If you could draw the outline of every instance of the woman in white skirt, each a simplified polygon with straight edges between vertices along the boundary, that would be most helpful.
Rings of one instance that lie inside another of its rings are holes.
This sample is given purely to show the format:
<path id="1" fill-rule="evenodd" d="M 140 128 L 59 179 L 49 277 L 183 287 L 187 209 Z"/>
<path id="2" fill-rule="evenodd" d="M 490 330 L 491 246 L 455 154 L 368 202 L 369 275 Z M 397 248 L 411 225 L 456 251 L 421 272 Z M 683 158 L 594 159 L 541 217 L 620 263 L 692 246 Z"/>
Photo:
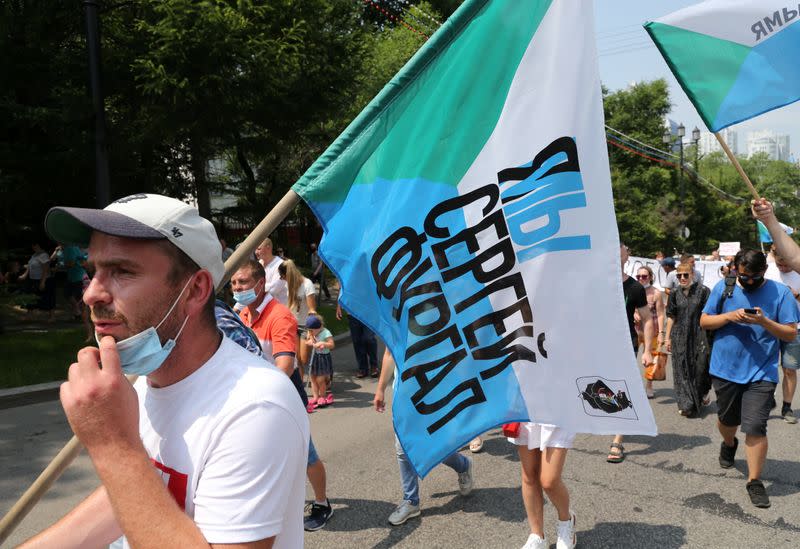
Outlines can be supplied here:
<path id="1" fill-rule="evenodd" d="M 544 532 L 544 494 L 546 494 L 558 513 L 556 549 L 572 549 L 576 544 L 575 525 L 575 513 L 570 509 L 568 490 L 561 477 L 568 449 L 572 447 L 575 434 L 554 426 L 534 423 L 521 423 L 504 426 L 504 431 L 516 435 L 508 440 L 517 445 L 522 471 L 522 494 L 531 533 L 523 549 L 545 549 L 549 547 Z"/>

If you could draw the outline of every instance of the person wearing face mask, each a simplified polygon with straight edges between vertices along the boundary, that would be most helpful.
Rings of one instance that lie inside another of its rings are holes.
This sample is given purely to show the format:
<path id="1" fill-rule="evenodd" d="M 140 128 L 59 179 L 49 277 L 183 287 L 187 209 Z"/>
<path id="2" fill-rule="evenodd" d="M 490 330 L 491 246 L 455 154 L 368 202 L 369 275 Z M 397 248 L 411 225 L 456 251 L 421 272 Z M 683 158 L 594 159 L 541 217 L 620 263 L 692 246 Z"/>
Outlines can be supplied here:
<path id="1" fill-rule="evenodd" d="M 60 207 L 51 209 L 44 223 L 49 234 L 59 241 L 89 247 L 89 260 L 95 274 L 82 299 L 90 308 L 99 348 L 83 348 L 69 369 L 68 381 L 61 386 L 60 398 L 71 427 L 90 455 L 102 485 L 68 515 L 21 547 L 77 547 L 109 545 L 122 546 L 180 547 L 234 544 L 238 547 L 297 547 L 303 545 L 302 508 L 304 497 L 304 458 L 308 448 L 309 428 L 307 415 L 285 375 L 219 333 L 214 316 L 214 291 L 224 275 L 220 246 L 211 223 L 199 216 L 197 210 L 178 200 L 154 194 L 137 194 L 120 199 L 102 210 Z M 132 387 L 124 373 L 140 375 Z"/>
<path id="2" fill-rule="evenodd" d="M 800 318 L 794 297 L 788 287 L 764 278 L 767 267 L 766 258 L 762 252 L 750 249 L 741 249 L 734 258 L 737 280 L 728 293 L 725 280 L 717 283 L 707 301 L 700 319 L 700 325 L 703 329 L 715 331 L 711 356 L 710 371 L 718 405 L 718 429 L 723 439 L 720 449 L 719 463 L 722 468 L 733 467 L 739 440 L 735 437 L 737 429 L 744 433 L 748 471 L 747 491 L 753 506 L 765 508 L 770 506 L 768 494 L 760 479 L 767 453 L 767 420 L 771 410 L 775 405 L 774 394 L 777 384 L 781 342 L 793 342 L 797 335 L 796 324 Z"/>
<path id="3" fill-rule="evenodd" d="M 255 333 L 261 344 L 265 358 L 284 372 L 292 381 L 308 413 L 312 413 L 314 409 L 309 403 L 299 370 L 296 366 L 295 353 L 297 346 L 297 321 L 291 311 L 269 293 L 264 269 L 258 261 L 248 261 L 233 275 L 231 281 L 234 299 L 242 308 L 239 313 L 243 323 Z M 309 437 L 309 447 L 307 455 L 307 474 L 316 499 L 309 507 L 309 513 L 304 519 L 304 528 L 308 531 L 315 531 L 324 527 L 332 516 L 333 509 L 327 497 L 326 486 L 327 473 L 324 464 L 319 458 L 312 440 Z"/>
<path id="4" fill-rule="evenodd" d="M 711 387 L 708 369 L 709 346 L 705 331 L 700 328 L 699 318 L 711 292 L 708 288 L 694 280 L 694 271 L 689 264 L 681 264 L 675 272 L 679 287 L 669 295 L 667 307 L 666 342 L 667 351 L 671 352 L 675 397 L 679 414 L 686 417 L 694 417 L 702 407 L 709 404 L 707 394 Z"/>

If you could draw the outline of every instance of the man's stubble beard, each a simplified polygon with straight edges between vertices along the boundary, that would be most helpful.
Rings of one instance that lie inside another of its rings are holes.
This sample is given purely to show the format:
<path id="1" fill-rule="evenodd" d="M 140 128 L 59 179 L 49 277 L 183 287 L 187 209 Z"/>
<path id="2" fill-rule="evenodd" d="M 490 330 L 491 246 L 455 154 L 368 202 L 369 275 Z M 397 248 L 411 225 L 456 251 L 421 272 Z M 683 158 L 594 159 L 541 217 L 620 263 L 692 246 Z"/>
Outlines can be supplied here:
<path id="1" fill-rule="evenodd" d="M 118 313 L 111 308 L 102 305 L 91 308 L 91 320 L 109 320 L 121 322 L 125 327 L 127 332 L 124 336 L 114 339 L 118 342 L 124 340 L 152 327 L 156 327 L 162 320 L 173 303 L 177 296 L 172 293 L 172 288 L 165 289 L 165 294 L 158 298 L 148 298 L 141 301 L 141 305 L 135 308 L 144 310 L 142 314 L 129 314 L 128 316 Z M 180 305 L 178 304 L 157 330 L 162 346 L 167 339 L 174 339 L 184 319 L 180 315 Z"/>

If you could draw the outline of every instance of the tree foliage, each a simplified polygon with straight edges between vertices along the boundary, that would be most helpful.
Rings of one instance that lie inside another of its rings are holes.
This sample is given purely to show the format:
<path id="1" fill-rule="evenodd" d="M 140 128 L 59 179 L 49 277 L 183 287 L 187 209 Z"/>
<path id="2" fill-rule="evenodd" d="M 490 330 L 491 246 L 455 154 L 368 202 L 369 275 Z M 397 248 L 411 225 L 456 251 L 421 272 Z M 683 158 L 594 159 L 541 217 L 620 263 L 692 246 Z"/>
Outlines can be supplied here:
<path id="1" fill-rule="evenodd" d="M 750 195 L 734 167 L 720 152 L 699 159 L 699 173 L 708 183 L 696 178 L 694 172 L 695 145 L 687 145 L 684 151 L 684 169 L 682 174 L 677 159 L 670 166 L 609 146 L 612 181 L 618 226 L 621 237 L 638 255 L 651 255 L 660 249 L 668 254 L 676 252 L 710 253 L 722 241 L 738 241 L 751 246 L 757 246 L 755 224 L 749 211 Z M 613 93 L 604 90 L 604 105 L 607 125 L 635 139 L 663 150 L 670 146 L 663 144 L 664 120 L 671 110 L 667 85 L 663 79 L 637 84 Z M 749 159 L 740 157 L 740 162 L 762 195 L 774 201 L 780 217 L 787 224 L 794 225 L 800 221 L 800 202 L 796 195 L 800 179 L 800 170 L 793 164 L 770 160 L 764 155 L 756 155 Z M 684 226 L 690 229 L 690 236 L 686 239 L 679 233 Z M 726 194 L 714 190 L 711 185 L 716 186 Z M 681 185 L 684 190 L 681 202 Z"/>
<path id="2" fill-rule="evenodd" d="M 112 197 L 148 190 L 196 200 L 203 214 L 236 219 L 255 224 L 435 31 L 436 27 L 461 4 L 461 0 L 369 0 L 135 0 L 101 4 L 102 78 L 107 113 Z M 80 2 L 53 2 L 42 0 L 0 0 L 0 127 L 0 247 L 21 246 L 39 230 L 46 210 L 54 204 L 94 206 L 94 120 L 89 93 L 85 25 Z M 609 147 L 618 229 L 636 253 L 648 255 L 659 249 L 708 252 L 722 239 L 754 243 L 754 225 L 745 206 L 750 198 L 732 166 L 719 153 L 700 159 L 700 173 L 720 189 L 741 199 L 732 201 L 678 169 Z M 671 107 L 665 81 L 657 80 L 604 94 L 606 124 L 637 140 L 662 148 L 663 121 Z M 775 201 L 780 220 L 791 225 L 800 224 L 800 204 L 796 194 L 800 176 L 796 166 L 758 156 L 741 161 L 762 194 Z M 224 212 L 210 212 L 209 195 L 224 192 L 237 198 Z M 297 209 L 300 224 L 309 227 L 315 222 L 303 207 Z M 687 240 L 677 234 L 684 225 L 692 231 Z M 691 146 L 686 149 L 687 164 L 692 163 L 694 152 Z M 681 208 L 681 178 L 686 192 Z"/>

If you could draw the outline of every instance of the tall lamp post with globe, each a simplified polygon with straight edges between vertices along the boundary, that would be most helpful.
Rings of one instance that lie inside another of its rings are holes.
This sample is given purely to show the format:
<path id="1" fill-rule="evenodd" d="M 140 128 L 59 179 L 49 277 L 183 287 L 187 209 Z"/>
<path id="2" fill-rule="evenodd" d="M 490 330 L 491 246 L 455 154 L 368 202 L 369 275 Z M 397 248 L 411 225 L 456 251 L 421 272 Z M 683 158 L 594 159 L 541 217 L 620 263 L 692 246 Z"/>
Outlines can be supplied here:
<path id="1" fill-rule="evenodd" d="M 688 238 L 689 229 L 684 224 L 685 215 L 684 210 L 685 189 L 684 182 L 684 146 L 683 139 L 686 131 L 685 127 L 682 123 L 677 127 L 675 136 L 672 135 L 670 128 L 666 128 L 662 138 L 664 143 L 669 146 L 670 152 L 673 148 L 673 142 L 677 139 L 679 150 L 679 164 L 678 168 L 679 176 L 679 206 L 681 222 L 681 226 L 679 230 L 679 236 L 683 238 Z M 697 131 L 699 141 L 699 130 L 692 131 L 692 137 L 695 138 L 695 131 Z"/>

